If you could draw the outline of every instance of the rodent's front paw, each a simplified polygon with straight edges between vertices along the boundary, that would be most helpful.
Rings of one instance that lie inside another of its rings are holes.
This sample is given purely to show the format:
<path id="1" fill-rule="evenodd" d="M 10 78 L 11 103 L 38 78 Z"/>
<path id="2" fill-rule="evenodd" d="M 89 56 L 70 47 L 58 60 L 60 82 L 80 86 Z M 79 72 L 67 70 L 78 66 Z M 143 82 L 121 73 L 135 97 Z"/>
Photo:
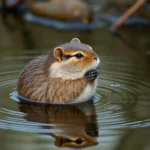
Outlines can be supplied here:
<path id="1" fill-rule="evenodd" d="M 92 70 L 88 71 L 85 75 L 89 81 L 92 81 L 96 79 L 99 73 L 97 70 Z"/>

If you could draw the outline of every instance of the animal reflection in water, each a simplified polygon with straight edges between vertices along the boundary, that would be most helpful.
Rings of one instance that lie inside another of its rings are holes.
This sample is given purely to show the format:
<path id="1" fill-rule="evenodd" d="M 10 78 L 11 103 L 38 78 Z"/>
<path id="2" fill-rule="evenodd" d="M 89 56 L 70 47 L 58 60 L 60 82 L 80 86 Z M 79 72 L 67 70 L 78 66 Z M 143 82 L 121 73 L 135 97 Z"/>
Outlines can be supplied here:
<path id="1" fill-rule="evenodd" d="M 78 104 L 66 105 L 54 105 L 26 103 L 20 103 L 20 110 L 26 114 L 27 115 L 23 117 L 29 121 L 41 123 L 53 124 L 56 126 L 50 127 L 46 127 L 50 129 L 55 129 L 62 130 L 62 132 L 56 133 L 51 133 L 50 135 L 54 137 L 56 139 L 55 141 L 55 145 L 59 147 L 81 148 L 97 145 L 98 130 L 96 117 L 95 108 L 92 100 Z"/>

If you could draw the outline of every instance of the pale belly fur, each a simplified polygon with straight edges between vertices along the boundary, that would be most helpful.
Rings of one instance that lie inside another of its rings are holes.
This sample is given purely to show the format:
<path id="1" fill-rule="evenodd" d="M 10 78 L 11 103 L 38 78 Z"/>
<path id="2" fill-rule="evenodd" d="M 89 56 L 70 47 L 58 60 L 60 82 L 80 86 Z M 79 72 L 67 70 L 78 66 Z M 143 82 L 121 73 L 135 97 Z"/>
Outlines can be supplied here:
<path id="1" fill-rule="evenodd" d="M 75 99 L 73 103 L 80 102 L 82 102 L 90 99 L 94 94 L 96 90 L 97 83 L 93 86 L 90 84 L 87 85 L 84 90 L 80 95 L 79 97 Z"/>

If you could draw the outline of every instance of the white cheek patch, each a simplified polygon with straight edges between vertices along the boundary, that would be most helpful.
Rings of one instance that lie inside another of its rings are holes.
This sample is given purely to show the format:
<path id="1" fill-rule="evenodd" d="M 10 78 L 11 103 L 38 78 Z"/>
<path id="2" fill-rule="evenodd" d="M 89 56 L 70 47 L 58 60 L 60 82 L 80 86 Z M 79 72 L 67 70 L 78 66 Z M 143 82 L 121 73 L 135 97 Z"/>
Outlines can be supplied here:
<path id="1" fill-rule="evenodd" d="M 61 67 L 63 65 L 56 63 L 55 63 L 51 66 L 50 71 L 50 77 L 53 78 L 59 78 L 67 80 L 67 79 L 72 80 L 77 79 L 85 77 L 84 76 L 83 72 L 79 71 L 81 72 L 75 72 L 67 71 Z"/>
<path id="2" fill-rule="evenodd" d="M 98 57 L 97 61 L 95 61 L 92 65 L 88 67 L 84 70 L 79 72 L 73 72 L 69 71 L 71 72 L 65 70 L 64 68 L 63 70 L 61 66 L 64 64 L 56 63 L 55 63 L 51 66 L 50 71 L 50 77 L 54 78 L 58 78 L 67 79 L 65 80 L 69 79 L 73 80 L 75 79 L 79 79 L 84 77 L 86 72 L 93 69 L 97 69 L 95 68 L 99 65 L 100 61 Z"/>

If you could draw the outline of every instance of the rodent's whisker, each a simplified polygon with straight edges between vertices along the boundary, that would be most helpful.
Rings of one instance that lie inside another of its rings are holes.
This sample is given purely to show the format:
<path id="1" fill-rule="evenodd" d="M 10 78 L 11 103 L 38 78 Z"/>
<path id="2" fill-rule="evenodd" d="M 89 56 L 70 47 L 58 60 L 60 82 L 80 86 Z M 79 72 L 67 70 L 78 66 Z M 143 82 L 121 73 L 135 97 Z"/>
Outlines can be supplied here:
<path id="1" fill-rule="evenodd" d="M 100 57 L 103 58 L 108 58 L 109 57 L 109 58 L 113 56 L 102 56 Z"/>
<path id="2" fill-rule="evenodd" d="M 105 65 L 100 65 L 100 69 L 104 70 L 108 70 L 107 69 Z"/>

